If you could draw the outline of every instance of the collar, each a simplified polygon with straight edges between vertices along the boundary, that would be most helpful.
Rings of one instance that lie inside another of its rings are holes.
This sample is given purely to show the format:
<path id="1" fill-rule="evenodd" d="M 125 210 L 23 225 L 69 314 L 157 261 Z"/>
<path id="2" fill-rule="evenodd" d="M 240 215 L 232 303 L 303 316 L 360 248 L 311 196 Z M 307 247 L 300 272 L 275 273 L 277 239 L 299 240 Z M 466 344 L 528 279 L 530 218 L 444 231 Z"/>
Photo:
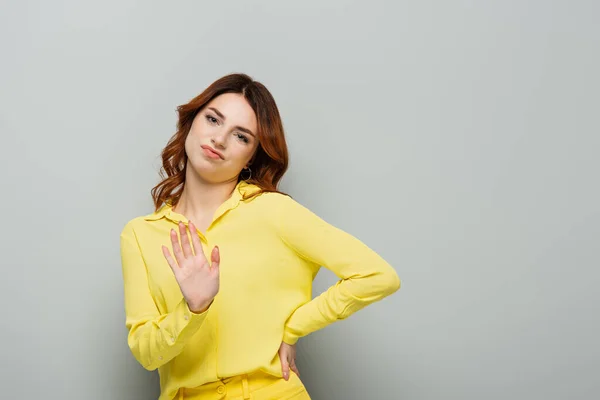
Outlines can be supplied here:
<path id="1" fill-rule="evenodd" d="M 238 182 L 229 198 L 219 206 L 215 213 L 213 221 L 215 220 L 226 212 L 235 208 L 243 201 L 243 197 L 261 191 L 260 187 L 242 180 L 243 181 Z M 188 220 L 187 217 L 174 211 L 171 203 L 167 202 L 157 211 L 144 217 L 145 221 L 155 221 L 164 218 L 177 222 L 181 221 L 187 224 Z"/>

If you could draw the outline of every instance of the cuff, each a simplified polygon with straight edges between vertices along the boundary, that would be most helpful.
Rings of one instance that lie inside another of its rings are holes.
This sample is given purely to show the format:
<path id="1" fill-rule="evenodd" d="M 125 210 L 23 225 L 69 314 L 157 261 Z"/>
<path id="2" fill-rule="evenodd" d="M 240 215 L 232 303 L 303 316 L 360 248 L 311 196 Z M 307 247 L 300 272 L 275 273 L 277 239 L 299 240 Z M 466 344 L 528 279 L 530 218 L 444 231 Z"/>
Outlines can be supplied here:
<path id="1" fill-rule="evenodd" d="M 198 314 L 192 312 L 184 298 L 180 302 L 173 311 L 170 321 L 164 321 L 166 330 L 171 332 L 171 343 L 185 341 L 195 333 L 196 333 L 203 323 L 208 313 L 209 308 L 203 312 Z"/>
<path id="2" fill-rule="evenodd" d="M 285 328 L 283 336 L 282 341 L 290 345 L 294 345 L 299 340 L 299 336 L 290 331 L 288 328 Z"/>

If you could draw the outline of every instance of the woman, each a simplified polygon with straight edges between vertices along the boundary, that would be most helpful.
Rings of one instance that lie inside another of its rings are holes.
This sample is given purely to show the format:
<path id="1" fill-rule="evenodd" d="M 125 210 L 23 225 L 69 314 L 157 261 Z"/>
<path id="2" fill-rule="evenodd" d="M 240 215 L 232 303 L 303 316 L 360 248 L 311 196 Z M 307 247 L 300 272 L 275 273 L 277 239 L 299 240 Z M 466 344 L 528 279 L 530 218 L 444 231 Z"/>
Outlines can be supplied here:
<path id="1" fill-rule="evenodd" d="M 245 74 L 231 74 L 216 81 L 201 94 L 179 109 L 178 129 L 162 153 L 164 179 L 152 191 L 156 211 L 129 221 L 121 232 L 121 250 L 128 343 L 136 359 L 148 370 L 159 369 L 161 392 L 160 399 L 309 399 L 295 364 L 295 346 L 298 339 L 349 315 L 399 289 L 400 281 L 394 269 L 377 254 L 356 238 L 327 223 L 291 198 L 276 189 L 287 168 L 288 156 L 283 127 L 275 101 L 268 90 Z M 341 280 L 311 301 L 311 284 L 321 265 L 332 270 Z"/>

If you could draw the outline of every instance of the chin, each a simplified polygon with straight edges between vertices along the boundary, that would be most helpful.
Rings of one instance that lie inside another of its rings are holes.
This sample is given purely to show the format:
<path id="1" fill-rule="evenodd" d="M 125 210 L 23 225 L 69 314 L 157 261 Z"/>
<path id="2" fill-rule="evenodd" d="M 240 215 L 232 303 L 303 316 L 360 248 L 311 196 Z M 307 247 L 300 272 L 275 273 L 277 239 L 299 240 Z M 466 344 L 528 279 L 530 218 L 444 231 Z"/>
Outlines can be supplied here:
<path id="1" fill-rule="evenodd" d="M 231 179 L 231 171 L 227 168 L 205 159 L 205 158 L 201 156 L 194 160 L 188 159 L 188 164 L 187 168 L 191 168 L 195 174 L 201 178 L 204 181 L 211 183 L 217 183 L 226 181 Z"/>

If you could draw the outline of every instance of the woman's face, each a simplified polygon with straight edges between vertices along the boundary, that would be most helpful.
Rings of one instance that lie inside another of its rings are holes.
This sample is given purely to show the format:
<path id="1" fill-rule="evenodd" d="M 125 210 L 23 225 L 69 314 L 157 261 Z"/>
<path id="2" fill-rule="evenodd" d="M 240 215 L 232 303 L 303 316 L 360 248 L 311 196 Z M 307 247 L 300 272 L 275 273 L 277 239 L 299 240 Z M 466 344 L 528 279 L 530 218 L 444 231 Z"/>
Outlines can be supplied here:
<path id="1" fill-rule="evenodd" d="M 188 166 L 205 181 L 212 183 L 218 183 L 228 181 L 237 181 L 238 176 L 242 169 L 248 166 L 259 144 L 257 136 L 257 121 L 255 113 L 242 95 L 233 93 L 225 93 L 215 98 L 204 107 L 195 117 L 185 143 L 185 150 L 188 157 Z"/>

